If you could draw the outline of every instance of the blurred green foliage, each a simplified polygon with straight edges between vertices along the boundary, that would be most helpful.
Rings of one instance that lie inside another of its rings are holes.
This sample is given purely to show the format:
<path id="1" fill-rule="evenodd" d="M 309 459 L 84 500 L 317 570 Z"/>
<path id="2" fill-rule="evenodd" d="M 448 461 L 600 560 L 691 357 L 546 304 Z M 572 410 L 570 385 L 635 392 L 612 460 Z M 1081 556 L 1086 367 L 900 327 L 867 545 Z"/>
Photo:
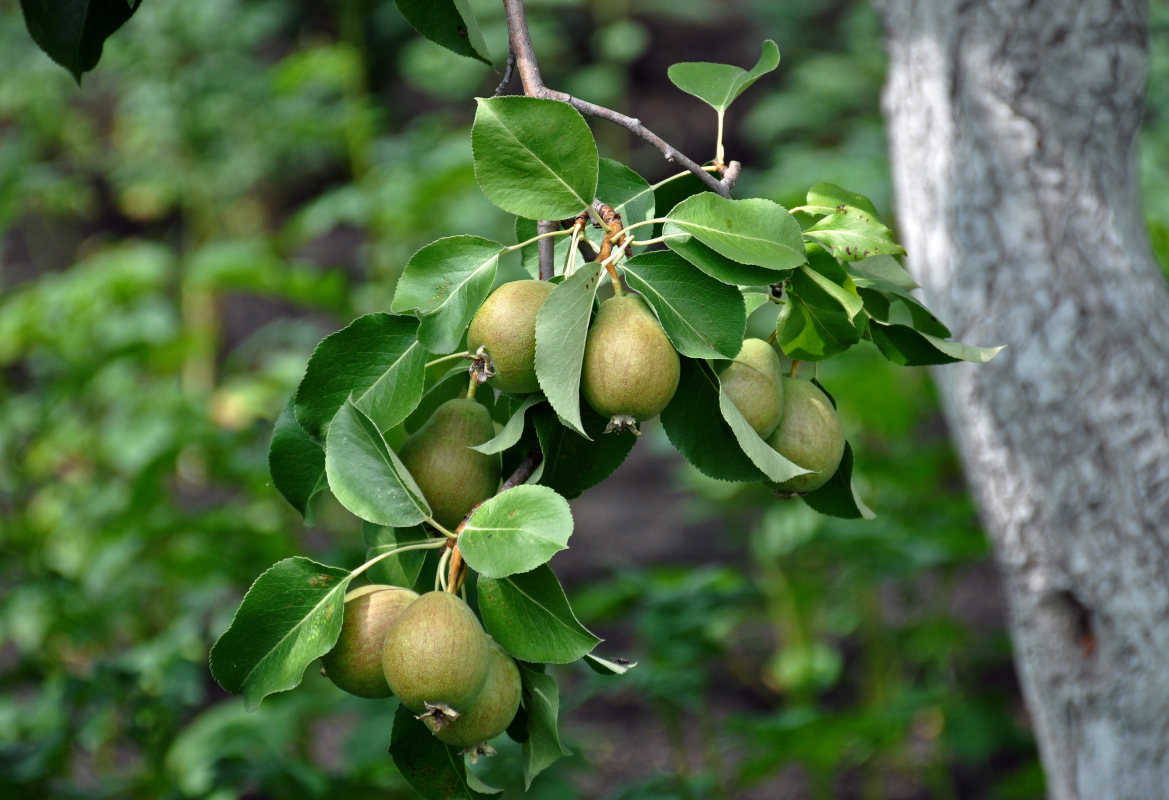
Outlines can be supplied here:
<path id="1" fill-rule="evenodd" d="M 458 232 L 508 240 L 510 223 L 476 189 L 467 134 L 475 94 L 489 94 L 500 76 L 415 37 L 389 2 L 272 0 L 148 3 L 114 39 L 81 90 L 29 42 L 14 1 L 0 4 L 0 783 L 5 797 L 411 797 L 384 753 L 394 708 L 348 698 L 308 674 L 305 685 L 248 714 L 209 679 L 205 655 L 247 586 L 271 562 L 299 552 L 333 563 L 358 564 L 363 548 L 355 521 L 326 502 L 317 527 L 306 530 L 268 483 L 265 459 L 269 431 L 316 341 L 358 313 L 387 308 L 399 270 L 422 243 Z M 876 522 L 841 523 L 753 490 L 732 491 L 679 464 L 672 477 L 687 494 L 686 518 L 714 525 L 740 555 L 737 564 L 629 563 L 606 579 L 569 588 L 586 623 L 610 629 L 640 665 L 621 680 L 565 675 L 566 739 L 578 754 L 536 781 L 531 797 L 766 797 L 781 784 L 817 797 L 1040 797 L 1043 785 L 1012 675 L 1000 608 L 989 591 L 990 561 L 925 372 L 895 369 L 859 350 L 826 365 L 821 379 L 837 396 Z M 759 83 L 729 115 L 728 154 L 745 162 L 743 191 L 794 204 L 811 183 L 827 179 L 871 196 L 885 214 L 892 209 L 878 99 L 884 66 L 879 25 L 867 3 L 542 1 L 527 6 L 548 83 L 639 115 L 699 161 L 713 148 L 713 115 L 666 84 L 666 65 L 696 58 L 752 64 L 761 38 L 776 38 L 784 54 L 778 77 Z M 1169 203 L 1162 159 L 1169 135 L 1169 10 L 1154 2 L 1151 101 L 1143 145 L 1150 225 L 1162 264 L 1169 260 Z M 627 704 L 643 724 L 634 735 L 665 743 L 669 766 L 630 775 L 609 770 L 591 728 L 573 722 L 591 703 L 612 709 L 611 736 L 629 730 Z M 603 152 L 633 161 L 652 181 L 668 173 L 658 157 L 610 126 L 595 126 Z M 500 58 L 506 47 L 500 4 L 475 0 L 489 45 Z M 484 777 L 517 793 L 505 764 L 519 753 L 509 744 Z M 599 770 L 605 792 L 580 788 Z"/>

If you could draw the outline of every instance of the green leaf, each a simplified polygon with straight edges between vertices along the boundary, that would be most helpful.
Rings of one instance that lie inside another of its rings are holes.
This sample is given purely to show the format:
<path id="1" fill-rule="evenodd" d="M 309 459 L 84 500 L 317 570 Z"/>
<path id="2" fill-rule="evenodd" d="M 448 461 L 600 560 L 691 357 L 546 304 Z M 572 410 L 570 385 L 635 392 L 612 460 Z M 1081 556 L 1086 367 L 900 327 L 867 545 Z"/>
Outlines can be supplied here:
<path id="1" fill-rule="evenodd" d="M 952 335 L 949 329 L 931 312 L 915 298 L 893 285 L 883 281 L 869 281 L 861 278 L 858 290 L 870 315 L 882 323 L 891 324 L 907 324 L 921 332 L 947 340 Z"/>
<path id="2" fill-rule="evenodd" d="M 331 491 L 341 504 L 361 519 L 380 525 L 401 528 L 417 525 L 430 517 L 431 510 L 415 481 L 394 453 L 390 450 L 376 425 L 351 402 L 347 402 L 338 412 L 329 428 L 326 443 L 326 471 Z"/>
<path id="3" fill-rule="evenodd" d="M 485 578 L 501 578 L 521 572 L 527 572 L 545 563 L 559 551 L 565 549 L 573 528 L 573 519 L 567 501 L 546 486 L 521 485 L 500 493 L 485 501 L 474 510 L 457 539 L 464 559 L 471 568 Z"/>
<path id="4" fill-rule="evenodd" d="M 428 39 L 459 55 L 476 59 L 491 66 L 489 53 L 476 19 L 467 0 L 395 0 L 396 5 L 409 24 Z"/>
<path id="5" fill-rule="evenodd" d="M 857 291 L 855 285 L 845 272 L 839 268 L 839 264 L 833 259 L 828 259 L 834 269 L 827 275 L 817 267 L 818 258 L 805 265 L 798 268 L 796 272 L 809 279 L 817 285 L 821 291 L 838 304 L 845 312 L 850 321 L 863 309 L 864 304 Z"/>
<path id="6" fill-rule="evenodd" d="M 519 662 L 522 688 L 521 701 L 526 720 L 526 736 L 523 740 L 521 751 L 526 791 L 530 788 L 533 779 L 562 756 L 568 756 L 572 753 L 562 745 L 558 732 L 559 694 L 555 679 L 525 663 Z"/>
<path id="7" fill-rule="evenodd" d="M 727 394 L 719 387 L 719 405 L 722 416 L 729 426 L 742 451 L 761 472 L 769 479 L 776 482 L 783 482 L 797 475 L 808 474 L 808 470 L 788 460 L 770 446 L 758 435 Z"/>
<path id="8" fill-rule="evenodd" d="M 793 274 L 776 322 L 776 342 L 788 357 L 796 360 L 815 361 L 823 360 L 846 350 L 861 339 L 863 319 L 851 320 L 834 295 L 828 294 L 810 270 L 800 269 Z"/>
<path id="9" fill-rule="evenodd" d="M 780 62 L 780 53 L 775 42 L 769 39 L 764 41 L 760 58 L 752 69 L 748 71 L 736 66 L 705 62 L 685 62 L 673 64 L 668 70 L 668 77 L 679 89 L 702 100 L 721 113 L 744 91 L 763 75 L 775 70 Z"/>
<path id="10" fill-rule="evenodd" d="M 682 358 L 680 382 L 673 399 L 661 415 L 662 424 L 671 443 L 687 460 L 704 474 L 717 480 L 741 482 L 765 481 L 765 476 L 744 453 L 730 426 L 723 417 L 720 400 L 721 391 L 717 377 L 705 362 Z"/>
<path id="11" fill-rule="evenodd" d="M 490 201 L 507 212 L 532 219 L 560 219 L 573 217 L 592 204 L 598 180 L 598 158 L 596 145 L 588 125 L 577 111 L 566 103 L 553 100 L 515 96 L 477 98 L 478 106 L 472 131 L 472 146 L 477 182 Z"/>
<path id="12" fill-rule="evenodd" d="M 422 248 L 412 256 L 398 282 L 390 310 L 396 312 L 417 312 L 420 317 L 418 337 L 428 351 L 438 354 L 452 353 L 458 346 L 473 316 L 488 295 L 495 280 L 500 255 L 504 252 L 504 245 L 476 236 L 453 236 L 436 241 Z"/>
<path id="13" fill-rule="evenodd" d="M 818 489 L 801 496 L 805 503 L 816 511 L 828 515 L 848 519 L 872 519 L 876 516 L 861 500 L 852 481 L 854 458 L 851 446 L 846 442 L 841 462 L 836 472 L 830 480 Z"/>
<path id="14" fill-rule="evenodd" d="M 582 410 L 582 422 L 587 436 L 582 436 L 564 426 L 550 408 L 542 408 L 533 413 L 534 425 L 543 457 L 538 482 L 551 488 L 564 497 L 571 499 L 604 480 L 623 463 L 636 442 L 636 436 L 630 431 L 603 433 L 610 420 L 592 410 L 586 404 Z"/>
<path id="15" fill-rule="evenodd" d="M 758 198 L 734 200 L 724 198 L 712 193 L 702 193 L 685 199 L 670 211 L 662 235 L 676 237 L 679 230 L 692 236 L 724 256 L 735 261 L 772 270 L 787 270 L 806 262 L 805 247 L 798 223 L 783 207 L 769 200 Z"/>
<path id="16" fill-rule="evenodd" d="M 612 207 L 616 213 L 621 214 L 624 227 L 653 219 L 655 212 L 655 199 L 653 191 L 648 182 L 637 173 L 620 162 L 603 157 L 599 163 L 599 176 L 596 194 L 597 198 Z"/>
<path id="17" fill-rule="evenodd" d="M 388 557 L 369 568 L 365 574 L 371 582 L 381 583 L 410 588 L 417 582 L 427 556 L 427 550 L 412 550 Z M 367 549 L 366 556 L 367 561 L 382 554 L 406 545 L 425 542 L 433 539 L 422 526 L 399 528 L 386 527 L 367 522 L 363 522 L 363 538 Z"/>
<path id="18" fill-rule="evenodd" d="M 738 290 L 703 273 L 677 254 L 669 251 L 657 251 L 638 255 L 622 265 L 629 286 L 639 292 L 654 312 L 674 346 L 682 355 L 694 358 L 734 358 L 741 347 L 746 323 L 746 312 L 742 295 Z"/>
<path id="19" fill-rule="evenodd" d="M 915 366 L 934 365 L 964 361 L 983 363 L 990 361 L 1003 347 L 980 347 L 954 342 L 917 331 L 908 326 L 897 324 L 887 325 L 872 319 L 869 325 L 869 336 L 889 361 L 904 366 Z"/>
<path id="20" fill-rule="evenodd" d="M 314 525 L 315 508 L 320 495 L 328 486 L 325 474 L 325 449 L 305 431 L 296 420 L 293 411 L 293 402 L 291 398 L 277 419 L 269 446 L 268 459 L 269 469 L 274 485 L 281 494 L 302 516 L 307 525 Z"/>
<path id="21" fill-rule="evenodd" d="M 907 292 L 921 287 L 917 284 L 896 258 L 889 255 L 880 255 L 859 261 L 848 262 L 846 268 L 859 287 L 862 280 L 887 282 Z"/>
<path id="22" fill-rule="evenodd" d="M 209 663 L 212 676 L 226 691 L 242 694 L 248 709 L 254 708 L 268 695 L 293 688 L 299 684 L 308 665 L 331 649 L 340 633 L 345 592 L 351 576 L 347 570 L 320 564 L 303 557 L 294 557 L 279 562 L 260 575 L 246 594 L 230 626 L 219 638 L 210 651 Z"/>
<path id="23" fill-rule="evenodd" d="M 549 402 L 564 424 L 586 437 L 581 420 L 579 392 L 581 371 L 588 329 L 600 276 L 603 269 L 599 263 L 593 262 L 582 266 L 562 283 L 555 288 L 537 314 L 535 365 L 538 382 Z"/>
<path id="24" fill-rule="evenodd" d="M 872 215 L 855 207 L 841 206 L 832 214 L 820 220 L 804 232 L 805 236 L 813 239 L 828 248 L 834 257 L 846 260 L 858 261 L 879 255 L 904 254 L 904 249 L 894 241 L 891 231 Z"/>
<path id="25" fill-rule="evenodd" d="M 591 653 L 584 656 L 585 663 L 596 673 L 606 676 L 616 676 L 623 675 L 633 668 L 637 666 L 637 662 L 632 662 L 622 659 L 615 661 L 611 661 L 600 657 Z"/>
<path id="26" fill-rule="evenodd" d="M 140 5 L 140 0 L 35 0 L 21 0 L 21 7 L 29 33 L 38 46 L 54 61 L 69 71 L 80 84 L 82 73 L 92 70 L 100 60 L 105 40 L 120 28 L 134 13 Z"/>
<path id="27" fill-rule="evenodd" d="M 478 800 L 489 796 L 472 787 L 461 750 L 443 743 L 405 706 L 399 705 L 394 717 L 389 751 L 394 763 L 402 777 L 427 800 Z"/>
<path id="28" fill-rule="evenodd" d="M 310 435 L 321 437 L 335 414 L 349 398 L 384 431 L 398 424 L 417 406 L 423 391 L 426 352 L 417 340 L 418 320 L 413 317 L 374 313 L 358 317 L 346 327 L 322 340 L 311 356 L 294 398 L 294 410 L 297 420 Z"/>
<path id="29" fill-rule="evenodd" d="M 481 578 L 478 582 L 479 609 L 485 627 L 494 639 L 517 659 L 534 662 L 567 663 L 574 661 L 593 649 L 601 640 L 582 626 L 573 613 L 559 581 L 546 564 L 527 572 L 500 578 Z"/>
<path id="30" fill-rule="evenodd" d="M 535 405 L 542 402 L 544 398 L 538 395 L 532 395 L 524 399 L 523 403 L 515 410 L 501 431 L 490 440 L 484 443 L 470 448 L 484 454 L 489 455 L 500 453 L 515 445 L 520 439 L 524 430 L 524 423 L 526 412 Z"/>
<path id="31" fill-rule="evenodd" d="M 791 210 L 807 213 L 817 217 L 836 213 L 842 207 L 851 207 L 865 212 L 875 219 L 880 218 L 873 202 L 863 195 L 845 190 L 836 185 L 824 182 L 815 185 L 807 192 L 807 205 Z"/>
<path id="32" fill-rule="evenodd" d="M 680 255 L 703 272 L 724 283 L 739 286 L 749 286 L 770 285 L 781 281 L 790 275 L 790 270 L 778 271 L 739 263 L 719 253 L 675 228 L 672 237 L 665 242 L 672 251 Z"/>

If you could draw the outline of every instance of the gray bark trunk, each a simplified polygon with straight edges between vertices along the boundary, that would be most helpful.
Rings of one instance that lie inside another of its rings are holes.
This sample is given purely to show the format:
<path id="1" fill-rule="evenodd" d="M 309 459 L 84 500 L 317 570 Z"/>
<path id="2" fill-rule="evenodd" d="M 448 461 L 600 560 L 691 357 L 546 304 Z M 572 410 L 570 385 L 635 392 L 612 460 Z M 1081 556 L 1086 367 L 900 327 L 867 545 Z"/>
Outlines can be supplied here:
<path id="1" fill-rule="evenodd" d="M 1009 346 L 987 366 L 954 365 L 937 370 L 945 407 L 1003 575 L 1018 671 L 1039 743 L 1051 798 L 1090 800 L 1169 798 L 1169 292 L 1150 252 L 1140 206 L 1134 142 L 1142 113 L 1147 54 L 1147 3 L 1128 0 L 875 0 L 886 24 L 890 64 L 884 104 L 890 135 L 899 223 L 912 270 L 930 304 L 963 342 Z"/>

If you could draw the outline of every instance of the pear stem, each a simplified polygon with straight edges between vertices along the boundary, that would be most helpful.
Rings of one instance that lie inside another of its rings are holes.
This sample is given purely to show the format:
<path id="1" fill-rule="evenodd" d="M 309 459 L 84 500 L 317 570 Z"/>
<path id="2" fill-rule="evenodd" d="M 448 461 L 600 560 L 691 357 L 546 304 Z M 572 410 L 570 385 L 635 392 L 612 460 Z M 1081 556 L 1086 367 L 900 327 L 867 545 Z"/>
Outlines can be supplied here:
<path id="1" fill-rule="evenodd" d="M 800 362 L 797 360 L 793 360 L 791 369 L 788 377 L 794 378 L 798 378 L 798 371 Z"/>
<path id="2" fill-rule="evenodd" d="M 475 393 L 479 383 L 476 376 L 472 373 L 466 395 L 466 399 L 474 399 Z"/>

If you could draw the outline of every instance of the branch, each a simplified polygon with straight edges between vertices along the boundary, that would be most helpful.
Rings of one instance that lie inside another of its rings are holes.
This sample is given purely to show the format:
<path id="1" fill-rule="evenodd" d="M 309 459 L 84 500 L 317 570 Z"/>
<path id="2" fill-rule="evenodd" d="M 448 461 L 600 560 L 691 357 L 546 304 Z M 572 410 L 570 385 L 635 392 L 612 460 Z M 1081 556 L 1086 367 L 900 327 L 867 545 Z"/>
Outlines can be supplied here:
<path id="1" fill-rule="evenodd" d="M 543 459 L 543 454 L 538 446 L 533 446 L 528 452 L 512 474 L 504 481 L 498 494 L 522 484 L 530 478 L 535 469 L 539 466 Z"/>
<path id="2" fill-rule="evenodd" d="M 549 280 L 555 276 L 555 242 L 553 238 L 549 237 L 540 239 L 537 243 L 538 250 L 539 280 Z M 541 220 L 537 222 L 537 235 L 543 235 L 558 230 L 559 226 L 558 222 Z"/>
<path id="3" fill-rule="evenodd" d="M 724 197 L 730 198 L 730 187 L 705 171 L 697 164 L 641 124 L 640 120 L 612 110 L 574 97 L 566 93 L 548 88 L 542 81 L 527 24 L 522 0 L 504 0 L 511 50 L 514 55 L 526 96 L 557 100 L 569 104 L 580 113 L 601 118 L 622 126 L 660 151 L 667 161 L 678 164 L 695 175 L 709 188 Z"/>

